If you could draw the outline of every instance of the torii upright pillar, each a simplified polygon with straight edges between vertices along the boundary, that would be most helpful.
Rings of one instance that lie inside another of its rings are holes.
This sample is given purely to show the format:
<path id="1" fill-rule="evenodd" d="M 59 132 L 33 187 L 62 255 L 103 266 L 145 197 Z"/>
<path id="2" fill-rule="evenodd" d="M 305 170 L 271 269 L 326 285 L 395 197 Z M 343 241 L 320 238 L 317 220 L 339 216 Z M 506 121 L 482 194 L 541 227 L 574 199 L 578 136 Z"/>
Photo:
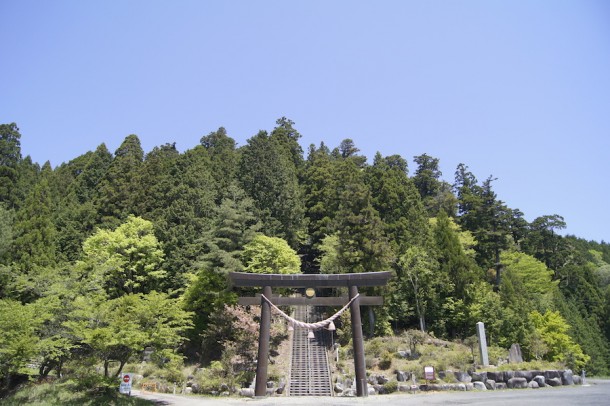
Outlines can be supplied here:
<path id="1" fill-rule="evenodd" d="M 258 344 L 258 349 L 255 388 L 255 396 L 260 397 L 266 396 L 268 369 L 268 363 L 270 343 L 271 307 L 261 296 L 261 311 L 260 328 Z M 271 297 L 272 291 L 270 286 L 264 286 L 263 293 L 266 297 Z"/>
<path id="2" fill-rule="evenodd" d="M 366 375 L 366 371 L 364 349 L 363 336 L 360 309 L 360 298 L 356 297 L 358 294 L 358 287 L 353 285 L 349 286 L 349 296 L 350 300 L 355 298 L 350 306 L 353 342 L 354 362 L 357 396 L 361 397 L 368 396 L 368 389 Z"/>

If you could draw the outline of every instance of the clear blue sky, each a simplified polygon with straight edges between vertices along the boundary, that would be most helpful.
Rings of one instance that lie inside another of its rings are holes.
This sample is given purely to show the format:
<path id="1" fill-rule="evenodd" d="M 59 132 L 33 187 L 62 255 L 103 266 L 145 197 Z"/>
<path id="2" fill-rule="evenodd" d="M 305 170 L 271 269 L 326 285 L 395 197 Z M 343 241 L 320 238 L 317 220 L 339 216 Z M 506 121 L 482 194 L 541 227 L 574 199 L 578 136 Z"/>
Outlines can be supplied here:
<path id="1" fill-rule="evenodd" d="M 22 134 L 22 152 L 41 164 L 48 160 L 55 166 L 91 150 L 104 141 L 113 152 L 128 134 L 138 134 L 146 153 L 156 146 L 175 141 L 181 152 L 196 146 L 201 137 L 223 125 L 240 146 L 260 129 L 272 130 L 278 117 L 285 116 L 296 122 L 304 149 L 323 140 L 331 148 L 350 137 L 371 162 L 375 152 L 403 155 L 414 172 L 413 156 L 425 153 L 440 159 L 444 179 L 453 183 L 455 167 L 464 162 L 480 181 L 493 174 L 496 194 L 512 208 L 522 209 L 528 221 L 545 214 L 561 214 L 569 225 L 565 232 L 589 239 L 610 241 L 610 4 L 606 0 L 496 1 L 127 1 L 0 0 L 0 123 L 17 122 Z"/>

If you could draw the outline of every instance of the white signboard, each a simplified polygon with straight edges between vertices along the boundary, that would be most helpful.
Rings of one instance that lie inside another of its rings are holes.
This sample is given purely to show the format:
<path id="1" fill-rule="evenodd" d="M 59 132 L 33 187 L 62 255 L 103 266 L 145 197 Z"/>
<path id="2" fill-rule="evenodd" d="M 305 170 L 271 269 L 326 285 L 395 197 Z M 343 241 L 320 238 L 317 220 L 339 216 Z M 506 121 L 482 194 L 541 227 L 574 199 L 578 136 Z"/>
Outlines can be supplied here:
<path id="1" fill-rule="evenodd" d="M 434 367 L 430 366 L 425 366 L 424 369 L 424 376 L 425 380 L 433 380 L 435 379 L 434 372 Z"/>
<path id="2" fill-rule="evenodd" d="M 130 395 L 131 393 L 132 379 L 132 375 L 134 374 L 128 373 L 123 373 L 121 377 L 121 382 L 120 384 L 119 391 L 121 394 L 125 394 Z"/>

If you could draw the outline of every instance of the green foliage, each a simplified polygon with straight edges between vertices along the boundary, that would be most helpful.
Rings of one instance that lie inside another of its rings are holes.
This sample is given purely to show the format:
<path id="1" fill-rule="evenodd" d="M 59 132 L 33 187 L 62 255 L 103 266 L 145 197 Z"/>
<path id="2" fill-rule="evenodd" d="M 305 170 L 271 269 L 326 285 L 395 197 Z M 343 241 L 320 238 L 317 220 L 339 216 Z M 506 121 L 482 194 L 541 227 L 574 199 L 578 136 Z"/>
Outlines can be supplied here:
<path id="1" fill-rule="evenodd" d="M 300 259 L 294 250 L 288 245 L 286 241 L 276 237 L 269 237 L 262 235 L 258 235 L 244 247 L 242 258 L 246 272 L 257 273 L 294 274 L 300 272 Z"/>
<path id="2" fill-rule="evenodd" d="M 104 375 L 109 376 L 109 365 L 111 361 L 119 361 L 120 365 L 114 375 L 118 375 L 129 358 L 148 347 L 154 347 L 158 363 L 165 362 L 175 356 L 174 352 L 183 340 L 183 335 L 190 325 L 191 314 L 183 310 L 180 302 L 176 299 L 172 299 L 163 293 L 152 292 L 147 294 L 130 294 L 106 301 L 93 302 L 82 297 L 76 299 L 70 320 L 65 323 L 80 344 L 90 349 L 96 357 L 104 362 Z"/>
<path id="3" fill-rule="evenodd" d="M 10 382 L 11 375 L 15 374 L 21 370 L 29 360 L 35 356 L 39 339 L 36 333 L 36 329 L 42 321 L 35 312 L 33 306 L 29 305 L 24 305 L 16 301 L 8 299 L 4 299 L 0 301 L 0 376 L 3 380 L 1 387 L 8 387 Z"/>
<path id="4" fill-rule="evenodd" d="M 142 292 L 146 293 L 156 288 L 160 280 L 165 277 L 165 272 L 160 267 L 163 257 L 163 252 L 159 247 L 159 243 L 153 232 L 153 224 L 141 218 L 129 216 L 125 222 L 113 231 L 101 229 L 86 240 L 83 246 L 84 256 L 84 265 L 92 270 L 92 272 L 101 274 L 110 297 L 118 297 L 125 294 Z"/>
<path id="5" fill-rule="evenodd" d="M 533 310 L 529 315 L 535 330 L 535 333 L 546 346 L 548 350 L 544 355 L 546 359 L 553 361 L 560 361 L 565 363 L 571 368 L 578 370 L 582 369 L 590 359 L 589 355 L 585 355 L 579 345 L 574 342 L 571 337 L 567 334 L 569 326 L 563 318 L 558 312 L 548 311 L 543 314 Z"/>
<path id="6" fill-rule="evenodd" d="M 503 252 L 500 257 L 501 261 L 505 268 L 505 274 L 510 273 L 514 278 L 513 280 L 518 283 L 520 287 L 519 292 L 529 303 L 535 303 L 536 307 L 543 311 L 549 308 L 551 299 L 557 288 L 558 281 L 553 281 L 553 272 L 546 267 L 543 263 L 526 254 L 518 252 Z"/>
<path id="7" fill-rule="evenodd" d="M 178 325 L 195 325 L 164 334 L 175 339 L 156 344 L 152 362 L 160 367 L 158 375 L 179 377 L 182 359 L 175 349 L 179 347 L 190 361 L 220 359 L 232 368 L 244 342 L 253 348 L 249 323 L 225 323 L 229 320 L 249 320 L 224 309 L 237 300 L 225 277 L 230 271 L 333 273 L 393 270 L 395 276 L 388 287 L 364 292 L 386 297 L 385 306 L 374 310 L 375 325 L 364 327 L 378 335 L 391 334 L 390 329 L 417 328 L 434 332 L 439 338 L 472 336 L 476 321 L 484 321 L 489 342 L 500 353 L 513 343 L 520 343 L 527 358 L 551 358 L 558 344 L 549 344 L 524 309 L 541 313 L 558 312 L 569 327 L 564 333 L 588 356 L 587 371 L 604 374 L 610 364 L 610 245 L 558 234 L 566 225 L 561 215 L 541 216 L 529 224 L 519 210 L 507 208 L 492 189 L 492 176 L 480 183 L 463 163 L 457 168 L 453 187 L 441 178 L 440 161 L 426 154 L 415 157 L 416 170 L 410 178 L 406 159 L 398 155 L 376 155 L 372 166 L 349 138 L 332 150 L 323 143 L 309 148 L 307 160 L 303 160 L 299 134 L 292 121 L 283 116 L 269 133 L 261 131 L 239 149 L 222 127 L 202 138 L 200 144 L 181 153 L 172 142 L 152 149 L 145 157 L 137 136 L 129 135 L 113 155 L 103 145 L 53 169 L 48 161 L 42 166 L 21 155 L 19 131 L 15 123 L 0 125 L 0 297 L 5 305 L 35 317 L 29 327 L 2 314 L 4 322 L 23 332 L 22 354 L 12 358 L 16 364 L 37 363 L 40 375 L 80 375 L 105 363 L 114 370 L 127 359 L 137 360 L 142 346 L 154 341 L 148 331 L 154 323 L 141 321 L 166 317 L 156 310 L 156 316 L 146 315 L 145 305 L 154 310 L 153 301 L 176 315 Z M 344 316 L 337 334 L 345 352 L 351 336 L 349 317 Z M 576 350 L 561 358 L 571 365 L 581 365 L 584 359 Z M 442 357 L 437 363 L 447 365 L 465 363 L 458 355 Z M 115 335 L 124 338 L 126 346 L 118 346 Z M 236 334 L 235 330 L 249 331 L 247 338 Z M 5 338 L 13 330 L 7 327 L 0 335 Z M 15 367 L 5 376 L 12 376 L 22 367 Z"/>
<path id="8" fill-rule="evenodd" d="M 119 384 L 116 378 L 104 379 L 97 376 L 88 376 L 76 381 L 69 381 L 57 383 L 44 383 L 30 384 L 18 392 L 2 400 L 2 404 L 6 406 L 34 405 L 41 406 L 71 405 L 94 406 L 108 406 L 112 405 L 131 406 L 153 406 L 155 402 L 132 396 L 120 395 L 117 390 Z"/>
<path id="9" fill-rule="evenodd" d="M 262 131 L 248 140 L 248 144 L 243 148 L 239 169 L 239 178 L 242 187 L 255 203 L 263 224 L 263 233 L 285 239 L 292 248 L 297 248 L 301 240 L 304 229 L 304 216 L 305 210 L 302 197 L 302 191 L 298 181 L 298 172 L 295 163 L 295 153 L 289 136 L 291 129 L 281 127 L 281 131 L 273 131 L 270 137 L 266 132 Z"/>
<path id="10" fill-rule="evenodd" d="M 21 135 L 15 122 L 8 124 L 0 124 L 0 203 L 6 204 L 9 207 L 14 207 L 15 201 L 17 197 L 14 192 L 19 174 L 18 169 L 18 164 L 21 159 L 21 154 L 20 141 Z"/>

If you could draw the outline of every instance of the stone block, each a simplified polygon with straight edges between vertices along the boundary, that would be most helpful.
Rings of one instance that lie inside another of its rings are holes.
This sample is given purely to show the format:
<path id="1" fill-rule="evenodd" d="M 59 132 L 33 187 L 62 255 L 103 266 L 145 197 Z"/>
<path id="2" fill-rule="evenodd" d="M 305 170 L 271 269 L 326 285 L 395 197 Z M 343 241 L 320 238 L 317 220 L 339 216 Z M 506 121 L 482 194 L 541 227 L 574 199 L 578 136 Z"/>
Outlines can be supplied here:
<path id="1" fill-rule="evenodd" d="M 458 382 L 467 383 L 472 381 L 472 377 L 466 372 L 457 371 L 453 373 L 454 376 Z"/>
<path id="2" fill-rule="evenodd" d="M 507 384 L 504 382 L 496 382 L 495 386 L 496 388 L 496 390 L 500 390 L 507 389 Z"/>
<path id="3" fill-rule="evenodd" d="M 512 377 L 514 378 L 510 378 L 507 382 L 507 387 L 510 389 L 520 389 L 527 388 L 527 381 L 525 378 L 519 377 Z"/>
<path id="4" fill-rule="evenodd" d="M 533 378 L 534 376 L 532 371 L 515 371 L 514 377 L 520 377 L 525 378 L 529 383 Z"/>
<path id="5" fill-rule="evenodd" d="M 475 390 L 479 390 L 486 391 L 487 389 L 487 388 L 485 383 L 481 381 L 477 381 L 473 382 L 473 387 Z"/>
<path id="6" fill-rule="evenodd" d="M 485 382 L 485 387 L 489 390 L 495 390 L 496 388 L 496 383 L 495 381 L 491 379 L 487 379 Z"/>
<path id="7" fill-rule="evenodd" d="M 574 376 L 572 371 L 568 369 L 568 370 L 563 371 L 562 375 L 561 376 L 562 384 L 565 385 L 574 385 Z"/>
<path id="8" fill-rule="evenodd" d="M 489 371 L 491 372 L 487 372 L 487 378 L 492 380 L 496 382 L 496 383 L 501 382 L 505 382 L 504 377 L 504 372 L 502 371 Z"/>
<path id="9" fill-rule="evenodd" d="M 396 373 L 396 377 L 398 382 L 405 382 L 409 380 L 411 378 L 410 373 L 402 371 L 397 371 Z"/>
<path id="10" fill-rule="evenodd" d="M 521 349 L 519 344 L 512 344 L 509 350 L 509 354 L 508 357 L 509 363 L 513 364 L 517 363 L 521 363 L 523 362 L 523 358 Z"/>
<path id="11" fill-rule="evenodd" d="M 472 382 L 486 382 L 487 378 L 487 372 L 474 372 L 471 374 L 472 380 Z"/>
<path id="12" fill-rule="evenodd" d="M 544 387 L 546 386 L 545 377 L 542 375 L 537 375 L 531 380 L 534 381 L 540 386 L 538 387 Z"/>
<path id="13" fill-rule="evenodd" d="M 546 384 L 553 387 L 562 386 L 562 382 L 560 378 L 556 377 L 556 378 L 545 379 Z"/>
<path id="14" fill-rule="evenodd" d="M 547 370 L 542 373 L 547 381 L 550 379 L 555 378 L 561 378 L 559 371 L 555 370 Z"/>
<path id="15" fill-rule="evenodd" d="M 255 395 L 254 389 L 252 388 L 241 388 L 239 393 L 241 397 L 242 396 L 249 397 L 254 397 Z"/>
<path id="16" fill-rule="evenodd" d="M 535 389 L 539 388 L 539 386 L 537 382 L 533 380 L 531 381 L 527 384 L 528 389 L 529 388 Z"/>

